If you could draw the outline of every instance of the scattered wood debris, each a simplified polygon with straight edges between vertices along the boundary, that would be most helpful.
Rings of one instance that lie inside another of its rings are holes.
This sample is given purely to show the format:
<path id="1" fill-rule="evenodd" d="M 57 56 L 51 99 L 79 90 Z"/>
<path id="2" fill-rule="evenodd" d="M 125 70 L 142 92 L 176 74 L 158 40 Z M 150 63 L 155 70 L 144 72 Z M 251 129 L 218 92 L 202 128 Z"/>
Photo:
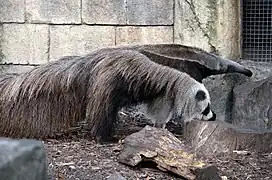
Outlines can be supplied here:
<path id="1" fill-rule="evenodd" d="M 135 166 L 142 162 L 151 161 L 157 164 L 157 168 L 163 171 L 169 171 L 181 176 L 187 179 L 210 179 L 212 180 L 221 179 L 218 174 L 218 171 L 216 167 L 210 166 L 201 160 L 197 160 L 195 156 L 188 149 L 184 144 L 171 133 L 168 130 L 147 126 L 140 131 L 129 136 L 124 139 L 124 148 L 121 152 L 119 156 L 119 162 L 132 166 Z"/>

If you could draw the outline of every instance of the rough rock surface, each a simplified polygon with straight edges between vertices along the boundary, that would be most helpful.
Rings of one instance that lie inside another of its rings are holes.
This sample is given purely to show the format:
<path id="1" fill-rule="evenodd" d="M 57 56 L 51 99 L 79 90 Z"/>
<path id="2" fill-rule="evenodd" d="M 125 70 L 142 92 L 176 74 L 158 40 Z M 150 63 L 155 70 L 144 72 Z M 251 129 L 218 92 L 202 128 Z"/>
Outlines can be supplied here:
<path id="1" fill-rule="evenodd" d="M 239 30 L 238 29 L 239 25 L 238 16 L 239 8 L 238 1 L 220 0 L 222 1 L 208 0 L 177 0 L 175 1 L 174 34 L 176 43 L 181 43 L 186 45 L 190 45 L 202 48 L 208 51 L 217 52 L 225 57 L 236 59 L 239 54 L 239 41 L 236 40 L 240 38 Z"/>
<path id="2" fill-rule="evenodd" d="M 233 125 L 220 121 L 214 121 L 210 122 L 202 121 L 195 120 L 190 122 L 185 125 L 184 132 L 184 136 L 187 142 L 191 145 L 195 152 L 206 155 L 213 155 L 225 153 L 231 153 L 235 150 L 247 150 L 251 152 L 264 153 L 270 153 L 272 150 L 272 131 L 260 131 L 249 129 L 243 129 Z"/>
<path id="3" fill-rule="evenodd" d="M 258 62 L 244 60 L 239 62 L 241 64 L 250 69 L 253 73 L 252 77 L 247 77 L 243 75 L 237 73 L 229 74 L 217 75 L 211 76 L 203 80 L 204 85 L 205 85 L 209 92 L 211 97 L 212 104 L 211 106 L 217 115 L 217 119 L 227 122 L 231 123 L 240 119 L 233 119 L 232 115 L 233 111 L 233 102 L 234 104 L 233 95 L 233 88 L 247 82 L 252 82 L 262 80 L 272 75 L 272 63 Z"/>
<path id="4" fill-rule="evenodd" d="M 217 119 L 227 122 L 231 122 L 232 120 L 232 108 L 233 88 L 238 84 L 240 84 L 244 82 L 246 77 L 240 74 L 234 73 L 236 74 L 229 74 L 217 75 L 211 76 L 203 80 L 203 82 L 205 86 L 208 90 L 210 94 L 211 98 L 211 106 L 212 110 L 216 113 L 217 117 Z"/>
<path id="5" fill-rule="evenodd" d="M 47 172 L 46 155 L 44 150 L 43 145 L 40 141 L 32 140 L 15 140 L 4 138 L 0 138 L 0 179 L 6 179 L 39 180 L 47 180 Z"/>
<path id="6" fill-rule="evenodd" d="M 249 128 L 268 129 L 272 129 L 272 76 L 271 76 L 263 80 L 252 82 L 247 82 L 241 85 L 234 88 L 234 99 L 232 116 L 233 120 L 233 124 L 243 127 Z"/>
<path id="7" fill-rule="evenodd" d="M 239 62 L 239 63 L 250 69 L 253 73 L 252 77 L 246 79 L 249 81 L 258 81 L 266 78 L 272 75 L 272 62 L 259 62 L 247 60 L 243 60 Z"/>

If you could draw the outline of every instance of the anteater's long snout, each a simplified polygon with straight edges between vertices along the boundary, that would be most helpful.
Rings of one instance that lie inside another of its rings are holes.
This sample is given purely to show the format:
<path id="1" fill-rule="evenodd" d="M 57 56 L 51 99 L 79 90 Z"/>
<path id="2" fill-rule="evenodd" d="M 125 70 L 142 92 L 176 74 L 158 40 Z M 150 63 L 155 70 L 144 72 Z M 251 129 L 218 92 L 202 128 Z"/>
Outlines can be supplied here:
<path id="1" fill-rule="evenodd" d="M 244 67 L 242 68 L 243 67 L 233 66 L 229 66 L 227 71 L 230 72 L 235 72 L 243 74 L 249 77 L 251 77 L 253 75 L 252 71 Z"/>
<path id="2" fill-rule="evenodd" d="M 221 62 L 226 69 L 226 72 L 229 73 L 235 73 L 235 72 L 243 74 L 249 77 L 251 77 L 253 75 L 252 71 L 247 68 L 244 66 L 234 61 L 226 59 L 221 59 Z"/>

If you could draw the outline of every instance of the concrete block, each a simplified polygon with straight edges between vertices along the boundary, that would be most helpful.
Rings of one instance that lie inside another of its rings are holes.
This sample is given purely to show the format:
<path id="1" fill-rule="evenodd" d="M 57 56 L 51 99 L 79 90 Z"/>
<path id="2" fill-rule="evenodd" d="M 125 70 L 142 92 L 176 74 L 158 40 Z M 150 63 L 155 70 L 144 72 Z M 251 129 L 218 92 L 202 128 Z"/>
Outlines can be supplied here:
<path id="1" fill-rule="evenodd" d="M 148 44 L 167 43 L 173 43 L 173 28 L 172 26 L 168 26 L 148 27 L 135 27 L 129 26 L 131 27 L 117 27 L 116 34 L 116 44 L 118 45 L 137 44 Z"/>
<path id="2" fill-rule="evenodd" d="M 81 5 L 80 0 L 68 0 L 64 1 L 60 0 L 27 0 L 26 3 L 26 10 L 27 20 L 31 22 L 45 23 L 62 24 L 77 24 L 81 23 Z"/>
<path id="3" fill-rule="evenodd" d="M 98 0 L 91 0 L 93 1 L 87 0 L 82 0 L 82 18 L 84 23 L 89 24 L 125 24 L 126 22 L 126 16 L 125 11 L 126 13 L 126 8 L 125 1 L 123 0 L 113 0 L 115 1 L 107 0 L 102 0 L 104 1 Z"/>
<path id="4" fill-rule="evenodd" d="M 198 47 L 210 52 L 213 51 L 214 46 L 216 46 L 215 42 L 216 38 L 216 32 L 215 27 L 213 23 L 217 21 L 215 20 L 216 16 L 216 2 L 209 0 L 204 0 L 200 1 L 194 0 L 189 1 L 185 0 L 176 0 L 175 4 L 174 37 L 175 35 L 174 42 L 177 43 L 192 46 Z"/>
<path id="5" fill-rule="evenodd" d="M 231 0 L 219 0 L 216 7 L 217 9 L 217 20 L 216 24 L 217 32 L 217 38 L 216 47 L 218 51 L 222 57 L 226 57 L 232 59 L 236 59 L 240 58 L 241 50 L 240 46 L 240 42 L 242 42 L 241 29 L 240 18 L 241 20 L 241 12 L 240 8 L 241 8 L 240 2 L 242 2 L 243 1 Z"/>
<path id="6" fill-rule="evenodd" d="M 1 32 L 0 31 L 2 42 L 1 44 L 2 54 L 4 57 L 4 62 L 10 63 L 21 64 L 39 64 L 48 62 L 48 37 L 49 29 L 48 25 L 28 24 L 3 24 Z"/>
<path id="7" fill-rule="evenodd" d="M 130 24 L 151 25 L 172 25 L 173 23 L 173 13 L 174 1 L 172 0 L 159 0 L 161 1 L 155 0 L 148 0 L 150 1 L 142 0 L 136 0 L 138 1 L 132 0 L 127 0 L 127 23 Z"/>
<path id="8" fill-rule="evenodd" d="M 207 51 L 211 52 L 215 52 L 222 56 L 231 59 L 238 59 L 241 53 L 240 50 L 240 20 L 239 22 L 240 10 L 239 1 L 233 0 L 222 0 L 218 1 L 214 0 L 175 0 L 175 14 L 174 21 L 175 26 L 174 30 L 175 34 L 175 43 L 179 43 L 187 45 L 199 47 Z"/>
<path id="9" fill-rule="evenodd" d="M 24 22 L 25 20 L 24 4 L 24 0 L 0 0 L 0 22 Z"/>
<path id="10" fill-rule="evenodd" d="M 111 26 L 88 26 L 84 25 L 80 26 L 60 26 L 51 26 L 50 31 L 50 61 L 56 60 L 63 56 L 78 55 L 84 55 L 98 48 L 109 46 L 115 46 L 115 27 Z"/>
<path id="11" fill-rule="evenodd" d="M 5 138 L 1 138 L 0 141 L 0 179 L 8 179 L 13 180 L 17 179 L 28 180 L 48 180 L 46 166 L 46 154 L 42 142 L 34 140 L 28 140 L 24 139 L 20 140 L 14 140 Z"/>
<path id="12" fill-rule="evenodd" d="M 36 66 L 17 65 L 1 65 L 0 68 L 0 74 L 11 73 L 20 73 L 18 74 L 24 73 L 30 70 Z"/>

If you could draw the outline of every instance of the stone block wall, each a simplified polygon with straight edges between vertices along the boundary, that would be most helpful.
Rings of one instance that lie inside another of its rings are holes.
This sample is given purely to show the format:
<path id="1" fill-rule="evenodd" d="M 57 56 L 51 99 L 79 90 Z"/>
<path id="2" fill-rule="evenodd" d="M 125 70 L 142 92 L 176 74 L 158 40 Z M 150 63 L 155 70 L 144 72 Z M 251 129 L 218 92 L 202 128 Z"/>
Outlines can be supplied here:
<path id="1" fill-rule="evenodd" d="M 69 0 L 65 1 L 55 0 L 6 0 L 0 2 L 0 38 L 0 46 L 2 63 L 8 63 L 24 65 L 40 64 L 56 60 L 65 55 L 84 55 L 95 49 L 102 47 L 128 44 L 151 43 L 173 43 L 173 26 L 174 0 L 164 1 L 153 0 L 149 1 L 117 0 Z"/>
<path id="2" fill-rule="evenodd" d="M 0 57 L 1 63 L 10 63 L 20 65 L 25 65 L 40 64 L 56 60 L 62 56 L 71 55 L 83 55 L 95 49 L 107 46 L 112 46 L 129 44 L 162 43 L 178 43 L 200 47 L 209 51 L 214 51 L 223 55 L 237 58 L 238 55 L 237 48 L 238 41 L 235 35 L 238 28 L 233 28 L 233 24 L 237 23 L 237 18 L 234 12 L 237 5 L 236 1 L 230 2 L 227 0 L 152 0 L 147 1 L 143 0 L 70 0 L 63 1 L 59 0 L 0 0 Z M 230 19 L 230 21 L 224 21 L 224 19 Z"/>
<path id="3" fill-rule="evenodd" d="M 182 43 L 182 44 L 194 46 L 202 48 L 210 52 L 213 52 L 225 57 L 233 59 L 239 59 L 241 56 L 240 37 L 240 1 L 232 0 L 175 0 L 174 37 L 175 43 Z"/>

